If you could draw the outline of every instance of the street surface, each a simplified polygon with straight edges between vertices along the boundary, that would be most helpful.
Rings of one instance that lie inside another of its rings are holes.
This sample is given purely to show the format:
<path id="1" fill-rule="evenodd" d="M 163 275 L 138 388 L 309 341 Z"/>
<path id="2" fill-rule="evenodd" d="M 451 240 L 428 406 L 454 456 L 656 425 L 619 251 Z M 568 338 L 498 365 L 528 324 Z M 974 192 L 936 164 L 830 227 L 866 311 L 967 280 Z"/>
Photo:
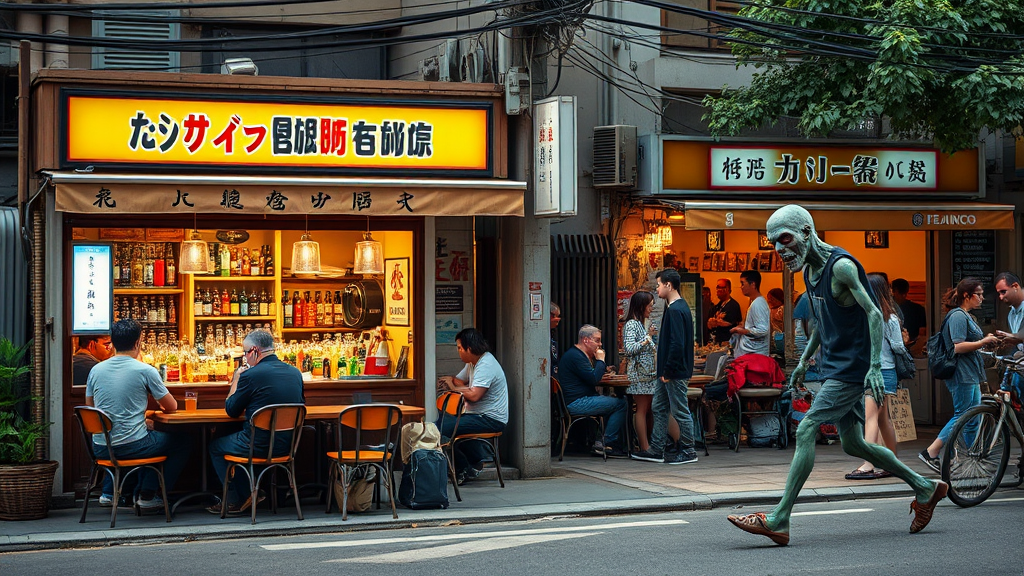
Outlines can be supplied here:
<path id="1" fill-rule="evenodd" d="M 605 575 L 807 575 L 1007 576 L 1024 575 L 1024 498 L 1019 490 L 998 491 L 986 504 L 963 510 L 944 500 L 937 509 L 931 524 L 920 534 L 910 535 L 909 498 L 879 499 L 798 505 L 795 509 L 791 545 L 781 549 L 764 537 L 743 533 L 726 522 L 726 514 L 767 509 L 758 507 L 675 513 L 574 518 L 551 517 L 527 522 L 402 529 L 351 533 L 193 542 L 180 544 L 115 546 L 106 548 L 0 554 L 0 574 L 24 576 L 66 574 L 124 574 L 142 572 L 157 574 L 239 576 L 261 574 L 333 575 L 379 569 L 390 575 L 455 574 L 519 575 L 524 574 Z"/>

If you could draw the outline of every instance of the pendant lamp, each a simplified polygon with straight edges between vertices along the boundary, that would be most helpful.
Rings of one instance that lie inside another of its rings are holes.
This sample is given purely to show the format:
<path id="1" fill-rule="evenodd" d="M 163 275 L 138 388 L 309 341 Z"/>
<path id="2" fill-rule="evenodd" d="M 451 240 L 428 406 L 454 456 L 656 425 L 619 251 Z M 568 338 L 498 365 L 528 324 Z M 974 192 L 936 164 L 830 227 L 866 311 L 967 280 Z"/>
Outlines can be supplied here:
<path id="1" fill-rule="evenodd" d="M 321 272 L 320 253 L 319 243 L 312 240 L 308 230 L 308 214 L 306 220 L 305 232 L 298 241 L 293 244 L 291 264 L 291 269 L 293 274 L 318 274 Z"/>
<path id="2" fill-rule="evenodd" d="M 660 253 L 663 251 L 663 247 L 661 243 L 661 238 L 656 228 L 651 228 L 651 230 L 644 235 L 644 247 L 646 252 L 651 253 Z"/>
<path id="3" fill-rule="evenodd" d="M 180 248 L 178 268 L 179 273 L 186 274 L 207 274 L 210 272 L 209 265 L 209 255 L 207 242 L 203 240 L 197 229 L 196 220 L 196 216 L 194 213 L 194 227 L 190 234 L 189 240 L 183 241 Z"/>
<path id="4" fill-rule="evenodd" d="M 660 238 L 660 242 L 663 247 L 667 247 L 673 245 L 673 237 L 672 228 L 666 223 L 662 223 L 658 228 L 658 234 Z"/>
<path id="5" fill-rule="evenodd" d="M 353 274 L 383 274 L 383 248 L 380 242 L 373 240 L 372 236 L 369 230 L 369 218 L 367 218 L 367 230 L 363 236 L 363 241 L 357 242 L 355 249 L 354 265 Z"/>

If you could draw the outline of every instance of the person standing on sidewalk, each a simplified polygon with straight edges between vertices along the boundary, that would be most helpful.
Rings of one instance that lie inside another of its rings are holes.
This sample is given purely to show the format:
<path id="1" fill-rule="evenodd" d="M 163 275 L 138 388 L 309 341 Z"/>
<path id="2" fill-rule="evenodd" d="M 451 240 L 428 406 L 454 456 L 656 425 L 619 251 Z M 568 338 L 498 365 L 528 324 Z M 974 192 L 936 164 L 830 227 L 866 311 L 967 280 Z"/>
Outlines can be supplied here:
<path id="1" fill-rule="evenodd" d="M 617 441 L 626 418 L 627 404 L 625 399 L 599 395 L 595 389 L 606 372 L 605 358 L 606 354 L 602 347 L 601 330 L 589 324 L 580 327 L 577 344 L 565 352 L 559 363 L 559 380 L 570 415 L 607 416 L 604 438 L 595 442 L 592 448 L 595 454 L 603 456 L 607 452 L 608 457 L 625 457 L 625 451 L 614 445 Z"/>
<path id="2" fill-rule="evenodd" d="M 1012 349 L 1005 353 L 1024 351 L 1024 290 L 1021 286 L 1019 278 L 1011 272 L 1003 272 L 995 277 L 995 289 L 999 299 L 1010 306 L 1007 319 L 1009 332 L 996 330 L 995 334 L 1002 339 L 1002 344 L 1012 345 Z M 1015 389 L 1020 397 L 1024 398 L 1024 379 L 1018 373 L 1014 372 L 1011 377 L 1010 381 L 1005 383 L 1006 390 Z"/>
<path id="3" fill-rule="evenodd" d="M 730 333 L 740 335 L 739 343 L 735 351 L 735 357 L 740 357 L 747 354 L 760 354 L 766 356 L 770 355 L 769 335 L 771 330 L 771 312 L 767 301 L 760 293 L 761 276 L 758 271 L 748 270 L 741 273 L 740 280 L 741 292 L 748 298 L 750 303 L 747 311 L 747 315 L 743 326 L 736 326 L 731 329 Z"/>
<path id="4" fill-rule="evenodd" d="M 906 466 L 887 448 L 866 442 L 863 437 L 864 395 L 868 389 L 878 405 L 882 405 L 885 392 L 880 360 L 882 341 L 882 315 L 868 286 L 865 272 L 859 262 L 843 249 L 826 244 L 816 236 L 812 215 L 799 205 L 787 205 L 774 212 L 767 222 L 767 234 L 785 265 L 793 272 L 802 271 L 816 324 L 802 357 L 792 376 L 791 387 L 798 387 L 802 382 L 810 357 L 821 347 L 819 370 L 824 382 L 797 430 L 795 453 L 782 499 L 772 512 L 727 516 L 732 524 L 749 533 L 766 536 L 778 545 L 788 545 L 790 538 L 790 516 L 798 494 L 813 469 L 816 433 L 821 422 L 837 422 L 844 451 L 891 473 L 911 486 L 917 496 L 910 506 L 915 517 L 910 526 L 910 533 L 919 532 L 928 524 L 938 503 L 947 494 L 948 484 L 928 480 Z"/>
<path id="5" fill-rule="evenodd" d="M 678 464 L 697 462 L 697 455 L 694 449 L 693 424 L 687 400 L 688 381 L 693 374 L 694 337 L 692 314 L 686 301 L 679 295 L 680 277 L 675 270 L 665 270 L 659 276 L 657 291 L 659 297 L 668 302 L 662 321 L 657 349 L 657 384 L 652 401 L 654 424 L 649 450 L 633 454 L 633 458 L 637 460 Z M 679 437 L 667 444 L 668 422 L 670 414 L 678 425 Z"/>

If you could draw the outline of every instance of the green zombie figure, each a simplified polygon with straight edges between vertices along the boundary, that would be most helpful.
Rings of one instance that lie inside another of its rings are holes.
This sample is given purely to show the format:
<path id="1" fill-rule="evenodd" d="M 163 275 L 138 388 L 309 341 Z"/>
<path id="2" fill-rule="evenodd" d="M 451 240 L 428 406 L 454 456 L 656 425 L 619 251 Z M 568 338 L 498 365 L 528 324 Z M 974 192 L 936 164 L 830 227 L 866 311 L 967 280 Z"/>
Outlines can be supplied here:
<path id="1" fill-rule="evenodd" d="M 728 517 L 729 521 L 744 531 L 766 536 L 779 545 L 788 545 L 791 512 L 797 496 L 813 467 L 816 433 L 821 423 L 836 422 L 843 448 L 849 455 L 867 460 L 877 469 L 884 469 L 909 484 L 917 495 L 910 507 L 915 516 L 909 531 L 915 534 L 927 525 L 937 504 L 946 494 L 948 487 L 944 482 L 932 482 L 910 469 L 885 447 L 868 443 L 863 439 L 864 395 L 870 393 L 881 406 L 884 392 L 880 360 L 883 320 L 861 265 L 844 249 L 826 244 L 817 237 L 811 214 L 799 205 L 787 205 L 776 211 L 767 221 L 767 234 L 785 265 L 793 272 L 802 271 L 816 324 L 798 365 L 792 374 L 791 387 L 801 385 L 810 359 L 820 345 L 821 355 L 818 365 L 824 382 L 811 407 L 797 429 L 795 453 L 781 502 L 770 512 Z"/>

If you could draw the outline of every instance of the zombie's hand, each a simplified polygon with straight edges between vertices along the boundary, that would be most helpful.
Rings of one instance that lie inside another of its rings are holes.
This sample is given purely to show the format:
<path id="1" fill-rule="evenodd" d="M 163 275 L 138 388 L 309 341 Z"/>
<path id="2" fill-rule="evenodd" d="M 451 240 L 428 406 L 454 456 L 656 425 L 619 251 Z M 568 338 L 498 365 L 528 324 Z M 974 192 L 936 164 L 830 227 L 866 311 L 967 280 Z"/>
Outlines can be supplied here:
<path id="1" fill-rule="evenodd" d="M 791 375 L 790 388 L 798 388 L 802 385 L 807 368 L 807 366 L 802 360 L 794 370 Z"/>
<path id="2" fill-rule="evenodd" d="M 865 387 L 870 387 L 872 396 L 879 407 L 883 405 L 885 390 L 884 380 L 882 376 L 880 367 L 871 367 L 865 377 Z"/>

